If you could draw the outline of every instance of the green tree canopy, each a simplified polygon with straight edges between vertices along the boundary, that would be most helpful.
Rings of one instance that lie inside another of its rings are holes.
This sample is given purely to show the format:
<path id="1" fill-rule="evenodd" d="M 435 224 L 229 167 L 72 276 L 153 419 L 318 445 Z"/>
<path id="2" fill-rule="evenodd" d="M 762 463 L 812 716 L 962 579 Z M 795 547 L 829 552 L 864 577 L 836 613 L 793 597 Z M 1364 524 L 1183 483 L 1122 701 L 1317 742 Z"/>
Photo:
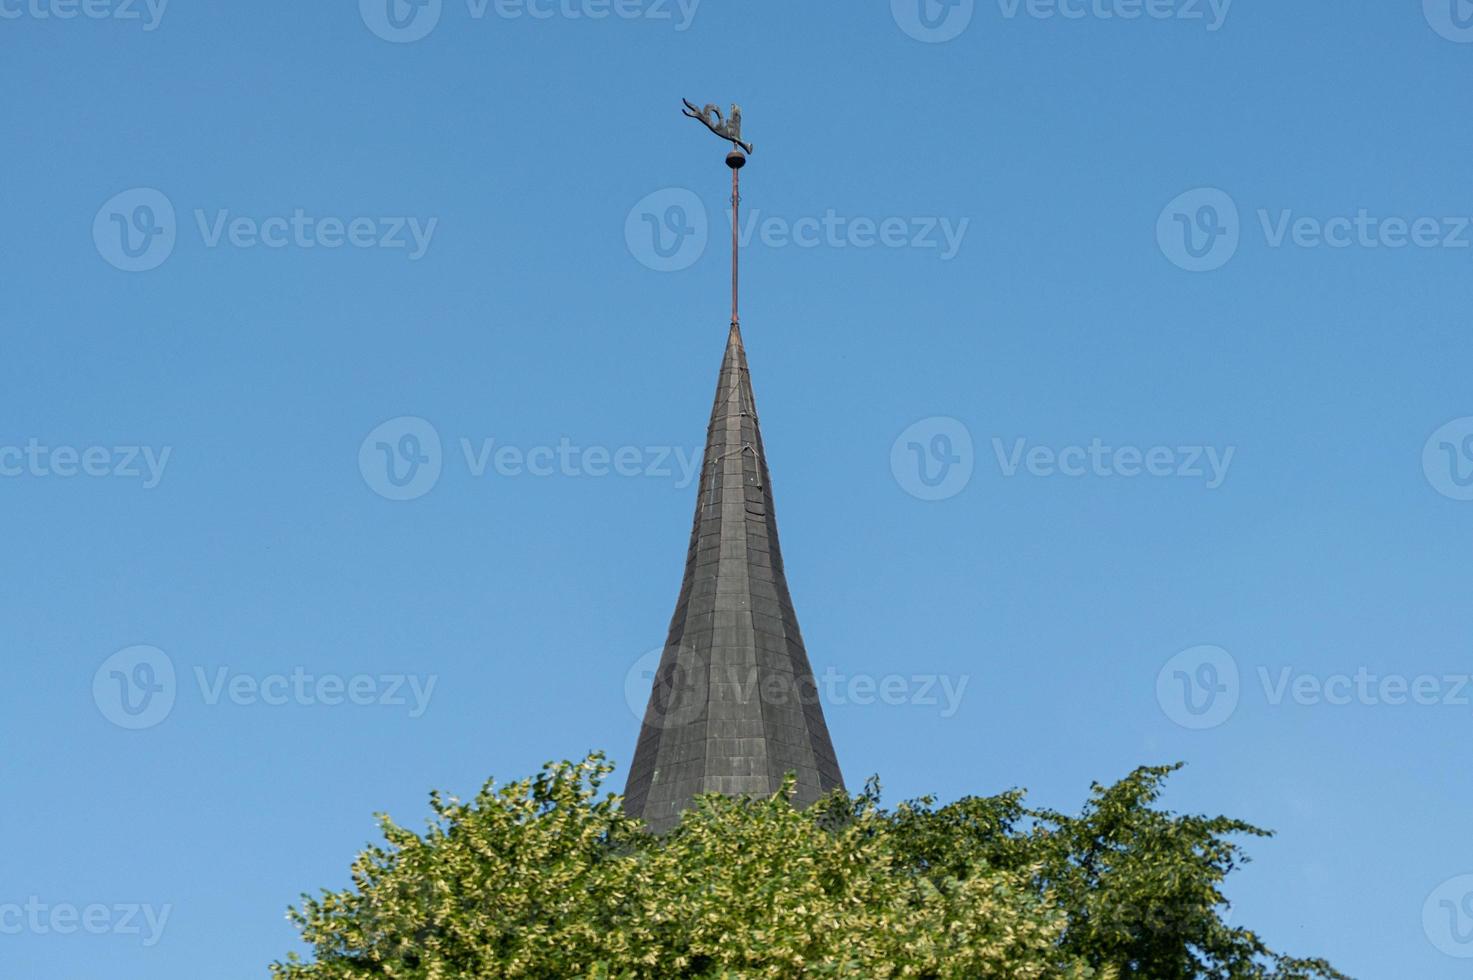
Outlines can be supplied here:
<path id="1" fill-rule="evenodd" d="M 1033 980 L 1345 980 L 1325 962 L 1276 955 L 1251 930 L 1226 924 L 1221 883 L 1246 858 L 1235 838 L 1267 834 L 1237 820 L 1176 815 L 1153 807 L 1172 767 L 1142 768 L 1112 787 L 1096 786 L 1079 816 L 1026 808 L 1021 791 L 938 806 L 928 798 L 883 810 L 874 781 L 855 797 L 838 792 L 803 812 L 790 806 L 783 792 L 770 799 L 700 798 L 675 831 L 655 838 L 621 812 L 619 796 L 599 794 L 611 767 L 596 754 L 581 763 L 549 764 L 540 775 L 497 789 L 491 782 L 469 803 L 432 793 L 433 818 L 422 836 L 379 816 L 385 843 L 362 852 L 352 867 L 353 887 L 311 898 L 289 913 L 314 953 L 311 963 L 292 955 L 271 967 L 275 980 L 456 980 L 460 978 L 889 977 Z"/>

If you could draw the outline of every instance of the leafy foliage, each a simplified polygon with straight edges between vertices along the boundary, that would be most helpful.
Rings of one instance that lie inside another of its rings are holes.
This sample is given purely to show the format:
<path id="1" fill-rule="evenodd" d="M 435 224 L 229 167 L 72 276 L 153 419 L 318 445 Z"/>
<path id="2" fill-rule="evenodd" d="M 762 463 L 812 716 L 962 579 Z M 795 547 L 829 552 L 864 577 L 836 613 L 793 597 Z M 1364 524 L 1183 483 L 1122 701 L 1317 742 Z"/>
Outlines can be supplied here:
<path id="1" fill-rule="evenodd" d="M 1246 858 L 1231 836 L 1264 836 L 1264 831 L 1228 818 L 1179 817 L 1152 807 L 1171 768 L 1144 768 L 1112 787 L 1097 786 L 1080 816 L 1026 808 L 1021 792 L 937 806 L 927 798 L 884 811 L 874 780 L 857 797 L 836 793 L 803 812 L 788 805 L 792 784 L 770 799 L 700 798 L 678 828 L 661 838 L 645 833 L 600 786 L 612 768 L 596 754 L 581 763 L 549 764 L 539 776 L 496 789 L 491 782 L 469 803 L 432 794 L 433 819 L 422 836 L 379 816 L 386 845 L 370 847 L 352 865 L 353 888 L 305 899 L 290 915 L 316 954 L 312 963 L 293 955 L 271 967 L 274 980 L 326 980 L 583 977 L 601 980 L 685 977 L 967 978 L 971 980 L 1346 980 L 1322 961 L 1280 957 L 1250 931 L 1224 923 L 1221 881 Z"/>

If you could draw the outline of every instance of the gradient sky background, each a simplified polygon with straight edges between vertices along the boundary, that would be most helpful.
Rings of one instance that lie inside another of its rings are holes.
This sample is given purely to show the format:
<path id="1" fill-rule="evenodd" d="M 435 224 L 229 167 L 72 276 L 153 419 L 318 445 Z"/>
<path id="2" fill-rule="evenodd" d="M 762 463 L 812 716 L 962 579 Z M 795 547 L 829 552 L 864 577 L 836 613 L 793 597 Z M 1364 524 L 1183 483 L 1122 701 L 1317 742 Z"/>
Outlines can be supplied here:
<path id="1" fill-rule="evenodd" d="M 1214 31 L 1208 21 L 1042 17 L 995 2 L 931 11 L 950 40 L 932 43 L 907 3 L 700 3 L 693 17 L 641 0 L 634 19 L 473 15 L 465 0 L 447 0 L 427 37 L 393 43 L 374 4 L 172 2 L 159 21 L 39 18 L 48 0 L 0 0 L 1 129 L 5 134 L 0 312 L 0 505 L 4 536 L 0 905 L 109 906 L 101 936 L 0 921 L 4 977 L 247 978 L 297 946 L 283 911 L 301 892 L 342 885 L 380 810 L 419 828 L 432 787 L 460 794 L 599 747 L 626 764 L 644 704 L 640 657 L 661 644 L 678 589 L 695 491 L 677 476 L 473 474 L 460 444 L 510 446 L 647 447 L 699 451 L 726 330 L 723 146 L 677 113 L 679 98 L 742 103 L 755 154 L 744 176 L 745 206 L 782 229 L 807 218 L 969 222 L 959 250 L 753 240 L 745 256 L 743 318 L 795 601 L 818 674 L 966 678 L 960 709 L 949 716 L 908 680 L 905 704 L 828 703 L 827 718 L 850 785 L 880 773 L 889 800 L 1030 788 L 1034 802 L 1067 809 L 1139 764 L 1186 760 L 1166 804 L 1242 817 L 1279 832 L 1231 882 L 1234 922 L 1362 978 L 1467 978 L 1473 947 L 1470 728 L 1469 674 L 1467 436 L 1473 411 L 1473 262 L 1467 91 L 1473 50 L 1448 1 L 1235 3 Z M 293 216 L 437 220 L 428 249 L 210 246 L 195 218 Z M 1235 450 L 1226 478 L 1005 474 L 993 445 L 1195 447 Z M 407 705 L 211 703 L 195 673 L 261 682 L 299 667 L 315 676 L 408 675 L 437 684 L 421 717 Z M 1437 248 L 1273 246 L 1257 214 L 1327 219 L 1437 219 Z M 439 479 L 415 500 L 389 500 L 362 443 L 379 424 L 422 417 L 442 442 Z M 110 682 L 115 652 L 155 646 L 178 676 L 171 710 L 130 731 Z M 1320 685 L 1360 671 L 1437 679 L 1436 704 L 1274 698 L 1282 671 Z M 156 189 L 176 211 L 174 246 L 151 271 L 126 272 L 115 220 L 133 221 L 140 188 Z M 170 450 L 162 478 L 55 475 L 67 456 L 16 457 L 30 442 L 51 447 Z M 710 230 L 662 272 L 645 214 L 663 220 L 680 187 L 700 195 Z M 909 442 L 929 453 L 951 434 L 947 499 L 928 500 Z M 1227 232 L 1193 273 L 1177 215 Z M 170 908 L 158 942 L 127 931 L 114 905 Z M 1177 671 L 1225 690 L 1177 689 Z"/>

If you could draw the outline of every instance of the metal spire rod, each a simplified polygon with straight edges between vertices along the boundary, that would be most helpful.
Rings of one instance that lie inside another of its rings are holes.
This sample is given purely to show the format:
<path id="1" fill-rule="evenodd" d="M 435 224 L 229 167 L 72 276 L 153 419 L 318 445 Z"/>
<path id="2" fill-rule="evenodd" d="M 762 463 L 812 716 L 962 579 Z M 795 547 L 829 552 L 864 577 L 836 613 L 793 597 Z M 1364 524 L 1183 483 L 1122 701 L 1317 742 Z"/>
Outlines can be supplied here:
<path id="1" fill-rule="evenodd" d="M 682 115 L 699 120 L 716 135 L 732 143 L 733 147 L 726 157 L 726 163 L 732 171 L 732 322 L 734 326 L 739 324 L 738 300 L 739 294 L 739 207 L 740 203 L 739 170 L 746 165 L 746 155 L 753 152 L 753 146 L 741 139 L 741 106 L 732 104 L 729 117 L 724 117 L 716 105 L 708 104 L 698 109 L 694 103 L 683 99 L 685 107 Z"/>
<path id="2" fill-rule="evenodd" d="M 745 159 L 739 151 L 734 150 L 728 155 L 727 162 L 732 172 L 732 248 L 731 255 L 732 277 L 732 310 L 731 321 L 734 326 L 739 324 L 738 300 L 739 292 L 739 208 L 740 204 L 739 175 L 741 166 L 745 164 Z"/>

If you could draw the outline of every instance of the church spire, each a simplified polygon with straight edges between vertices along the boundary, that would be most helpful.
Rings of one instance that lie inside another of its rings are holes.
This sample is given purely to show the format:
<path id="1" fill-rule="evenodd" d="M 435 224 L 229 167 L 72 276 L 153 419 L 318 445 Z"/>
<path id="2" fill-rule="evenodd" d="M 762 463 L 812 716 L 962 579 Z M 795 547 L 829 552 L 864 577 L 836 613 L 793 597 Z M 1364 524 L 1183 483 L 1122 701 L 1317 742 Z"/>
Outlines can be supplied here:
<path id="1" fill-rule="evenodd" d="M 658 833 L 673 828 L 694 795 L 709 792 L 768 795 L 778 790 L 786 773 L 796 773 L 795 805 L 804 806 L 843 784 L 786 581 L 774 513 L 771 485 L 736 307 L 735 237 L 733 241 L 733 314 L 711 414 L 684 579 L 641 729 L 625 793 L 625 809 Z M 704 119 L 719 134 L 750 152 L 750 145 L 740 144 L 740 130 L 723 132 Z M 736 163 L 733 169 L 733 221 L 737 203 Z"/>

